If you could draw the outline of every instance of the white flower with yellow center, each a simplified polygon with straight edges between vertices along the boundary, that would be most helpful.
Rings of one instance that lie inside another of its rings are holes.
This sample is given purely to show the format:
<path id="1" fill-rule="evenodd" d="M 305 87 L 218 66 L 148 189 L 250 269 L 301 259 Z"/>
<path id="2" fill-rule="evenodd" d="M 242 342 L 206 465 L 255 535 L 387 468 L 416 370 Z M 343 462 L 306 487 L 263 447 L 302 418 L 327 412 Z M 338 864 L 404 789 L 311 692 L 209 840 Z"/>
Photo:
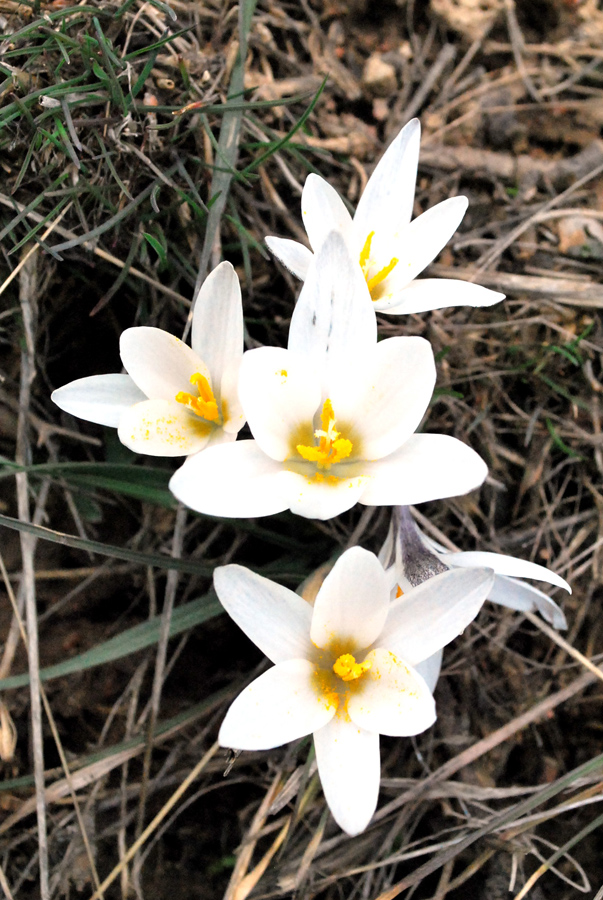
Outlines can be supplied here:
<path id="1" fill-rule="evenodd" d="M 234 441 L 244 422 L 237 389 L 239 370 L 243 352 L 243 317 L 240 286 L 235 270 L 229 262 L 223 262 L 212 271 L 201 287 L 195 305 L 192 324 L 192 348 L 168 332 L 152 327 L 133 327 L 122 333 L 120 341 L 120 355 L 127 374 L 98 375 L 79 379 L 54 391 L 51 398 L 63 410 L 86 420 L 116 428 L 121 442 L 135 452 L 156 456 L 174 457 L 193 454 L 209 445 Z"/>
<path id="2" fill-rule="evenodd" d="M 489 306 L 503 299 L 504 295 L 472 283 L 454 279 L 415 279 L 440 252 L 458 228 L 468 205 L 467 198 L 459 196 L 444 200 L 411 221 L 420 146 L 420 122 L 414 118 L 401 131 L 380 160 L 366 186 L 352 219 L 340 196 L 330 184 L 315 173 L 307 176 L 302 195 L 302 218 L 312 250 L 295 241 L 272 236 L 266 238 L 267 245 L 277 258 L 300 279 L 306 280 L 312 258 L 331 231 L 336 230 L 343 235 L 352 256 L 360 265 L 376 311 L 392 314 L 407 314 L 454 306 Z"/>
<path id="3" fill-rule="evenodd" d="M 327 803 L 341 828 L 352 835 L 366 828 L 376 807 L 380 777 L 379 735 L 408 736 L 422 732 L 436 721 L 435 705 L 431 691 L 416 667 L 454 639 L 476 617 L 494 577 L 490 569 L 445 572 L 390 604 L 389 580 L 375 555 L 355 546 L 340 557 L 318 592 L 313 608 L 295 593 L 235 564 L 219 568 L 214 573 L 215 592 L 229 614 L 275 665 L 250 684 L 232 704 L 219 731 L 221 745 L 240 750 L 266 750 L 313 733 L 318 769 Z"/>
<path id="4" fill-rule="evenodd" d="M 358 268 L 352 265 L 342 237 L 333 232 L 317 254 L 304 285 L 291 322 L 288 348 L 261 348 L 248 351 L 242 360 L 239 393 L 244 413 L 255 439 L 216 447 L 187 460 L 171 479 L 170 488 L 185 505 L 205 514 L 239 517 L 269 515 L 288 509 L 303 516 L 326 520 L 352 507 L 357 501 L 369 505 L 411 504 L 465 493 L 483 483 L 488 467 L 472 449 L 450 435 L 415 434 L 432 396 L 436 372 L 430 343 L 419 337 L 398 337 L 376 342 L 376 319 L 367 298 L 367 287 Z"/>
<path id="5" fill-rule="evenodd" d="M 555 601 L 537 588 L 522 579 L 529 578 L 562 588 L 571 594 L 571 587 L 561 576 L 541 565 L 522 559 L 498 553 L 483 551 L 451 551 L 419 530 L 407 508 L 394 508 L 389 534 L 379 556 L 384 567 L 390 571 L 395 591 L 406 591 L 439 573 L 456 568 L 478 568 L 487 567 L 493 570 L 495 576 L 487 598 L 490 602 L 520 611 L 538 611 L 545 620 L 558 629 L 568 628 L 563 611 Z"/>

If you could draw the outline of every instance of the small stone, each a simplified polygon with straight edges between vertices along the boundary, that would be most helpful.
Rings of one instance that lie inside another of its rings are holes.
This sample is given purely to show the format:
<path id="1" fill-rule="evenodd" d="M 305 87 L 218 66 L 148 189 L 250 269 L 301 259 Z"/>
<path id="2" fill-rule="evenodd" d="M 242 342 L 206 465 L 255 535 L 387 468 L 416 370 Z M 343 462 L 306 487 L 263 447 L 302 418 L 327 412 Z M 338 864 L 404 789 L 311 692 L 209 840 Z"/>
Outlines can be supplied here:
<path id="1" fill-rule="evenodd" d="M 362 85 L 367 94 L 373 97 L 380 97 L 385 98 L 391 96 L 397 89 L 397 84 L 396 71 L 394 66 L 384 61 L 380 54 L 374 53 L 367 60 L 363 70 L 362 81 Z"/>
<path id="2" fill-rule="evenodd" d="M 380 97 L 376 97 L 373 101 L 372 106 L 373 118 L 377 121 L 385 121 L 389 115 L 389 105 L 387 99 Z"/>

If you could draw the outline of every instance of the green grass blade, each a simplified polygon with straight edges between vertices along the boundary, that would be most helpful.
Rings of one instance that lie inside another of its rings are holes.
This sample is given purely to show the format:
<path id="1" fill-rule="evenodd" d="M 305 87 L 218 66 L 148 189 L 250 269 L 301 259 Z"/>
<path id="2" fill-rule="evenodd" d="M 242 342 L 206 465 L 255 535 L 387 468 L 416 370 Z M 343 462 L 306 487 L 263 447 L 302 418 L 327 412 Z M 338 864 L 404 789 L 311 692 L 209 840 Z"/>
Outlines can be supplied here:
<path id="1" fill-rule="evenodd" d="M 59 663 L 40 670 L 40 677 L 43 682 L 74 673 L 83 671 L 124 657 L 158 643 L 161 624 L 161 616 L 156 616 L 151 619 L 127 630 L 91 649 Z M 224 609 L 212 593 L 174 609 L 170 625 L 170 637 L 175 636 L 200 624 L 222 613 Z M 30 683 L 28 672 L 0 680 L 0 691 L 22 687 Z"/>
<path id="2" fill-rule="evenodd" d="M 73 548 L 147 566 L 157 567 L 163 570 L 176 570 L 190 574 L 209 576 L 213 573 L 213 568 L 200 563 L 167 556 L 163 554 L 146 553 L 119 547 L 88 539 L 84 539 L 48 528 L 20 521 L 14 518 L 0 514 L 0 524 L 17 531 L 31 534 L 39 538 Z"/>

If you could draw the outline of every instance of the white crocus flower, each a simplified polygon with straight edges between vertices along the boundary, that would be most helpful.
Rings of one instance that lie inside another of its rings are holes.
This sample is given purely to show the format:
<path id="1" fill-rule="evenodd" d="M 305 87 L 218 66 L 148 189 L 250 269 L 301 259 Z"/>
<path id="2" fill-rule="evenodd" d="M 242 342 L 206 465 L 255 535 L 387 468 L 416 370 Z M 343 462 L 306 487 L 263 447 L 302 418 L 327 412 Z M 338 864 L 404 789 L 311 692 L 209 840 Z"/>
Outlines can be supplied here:
<path id="1" fill-rule="evenodd" d="M 232 704 L 220 729 L 219 740 L 223 746 L 241 750 L 266 750 L 313 733 L 318 769 L 327 803 L 340 827 L 349 834 L 357 834 L 367 826 L 377 804 L 380 775 L 379 735 L 408 736 L 422 732 L 436 721 L 435 706 L 431 691 L 415 667 L 453 639 L 475 618 L 491 586 L 493 574 L 489 569 L 446 572 L 391 603 L 387 576 L 375 555 L 355 546 L 340 557 L 318 592 L 313 608 L 295 593 L 235 564 L 219 568 L 214 573 L 215 592 L 229 614 L 275 665 L 250 684 Z"/>
<path id="2" fill-rule="evenodd" d="M 418 529 L 407 508 L 394 509 L 389 535 L 380 554 L 380 559 L 386 568 L 391 566 L 390 577 L 398 590 L 405 592 L 414 586 L 448 569 L 461 568 L 465 569 L 488 567 L 496 573 L 487 598 L 492 602 L 518 611 L 536 611 L 555 628 L 564 630 L 567 626 L 565 616 L 558 604 L 540 590 L 521 579 L 528 578 L 547 583 L 571 593 L 571 587 L 563 578 L 545 567 L 529 561 L 498 553 L 481 551 L 449 551 L 442 545 L 427 536 Z"/>
<path id="3" fill-rule="evenodd" d="M 271 236 L 266 238 L 267 245 L 277 258 L 300 279 L 306 280 L 312 258 L 332 230 L 340 231 L 346 241 L 353 259 L 359 263 L 367 283 L 376 311 L 392 314 L 409 314 L 453 306 L 489 306 L 503 299 L 504 295 L 472 283 L 454 279 L 415 279 L 440 252 L 458 228 L 468 205 L 467 198 L 459 196 L 442 201 L 411 221 L 420 146 L 420 122 L 414 118 L 401 131 L 386 151 L 369 179 L 352 219 L 339 194 L 320 176 L 311 173 L 307 178 L 302 192 L 302 217 L 312 251 L 297 241 Z"/>
<path id="4" fill-rule="evenodd" d="M 352 265 L 342 237 L 333 232 L 318 252 L 303 288 L 291 322 L 288 348 L 261 348 L 248 351 L 242 360 L 239 393 L 245 415 L 255 439 L 214 447 L 186 461 L 171 479 L 170 488 L 180 501 L 204 514 L 239 517 L 270 515 L 287 509 L 306 517 L 328 519 L 351 508 L 357 501 L 370 505 L 409 504 L 466 493 L 483 483 L 488 467 L 472 449 L 450 435 L 415 434 L 431 398 L 435 381 L 435 366 L 430 343 L 419 337 L 396 337 L 376 343 L 376 319 L 367 298 L 367 287 L 358 268 Z"/>
<path id="5" fill-rule="evenodd" d="M 222 262 L 210 274 L 201 287 L 195 305 L 192 324 L 192 348 L 170 333 L 154 327 L 132 327 L 123 332 L 120 339 L 120 355 L 127 374 L 98 375 L 79 379 L 54 391 L 51 398 L 63 410 L 86 420 L 117 428 L 120 441 L 135 452 L 157 456 L 173 457 L 193 454 L 211 444 L 234 441 L 245 420 L 238 397 L 237 385 L 240 365 L 243 354 L 243 317 L 240 286 L 235 270 L 229 262 Z"/>

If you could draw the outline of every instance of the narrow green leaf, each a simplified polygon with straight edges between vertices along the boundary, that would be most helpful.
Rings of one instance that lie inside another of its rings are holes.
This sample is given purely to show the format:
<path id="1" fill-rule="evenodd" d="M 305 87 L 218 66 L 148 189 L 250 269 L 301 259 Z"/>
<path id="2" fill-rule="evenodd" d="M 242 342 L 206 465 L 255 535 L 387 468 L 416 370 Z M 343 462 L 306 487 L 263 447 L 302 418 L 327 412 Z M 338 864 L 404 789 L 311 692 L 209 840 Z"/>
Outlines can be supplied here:
<path id="1" fill-rule="evenodd" d="M 265 161 L 280 149 L 286 146 L 291 140 L 294 135 L 305 123 L 314 109 L 327 83 L 328 76 L 325 76 L 321 85 L 313 99 L 298 121 L 287 135 L 276 143 L 276 145 L 272 147 L 249 165 L 239 173 L 239 178 L 244 178 L 260 166 Z"/>
<path id="2" fill-rule="evenodd" d="M 44 682 L 76 672 L 80 672 L 124 657 L 157 643 L 161 626 L 161 616 L 156 616 L 151 619 L 127 630 L 91 649 L 59 663 L 40 670 L 40 678 Z M 170 625 L 170 637 L 175 636 L 222 613 L 224 609 L 212 593 L 174 609 Z M 0 680 L 0 691 L 22 687 L 29 684 L 29 673 L 24 673 Z"/>
<path id="3" fill-rule="evenodd" d="M 570 402 L 580 408 L 586 411 L 590 411 L 588 404 L 578 398 L 573 396 L 564 386 L 560 385 L 542 373 L 538 373 L 538 378 L 554 391 L 562 396 Z"/>
<path id="4" fill-rule="evenodd" d="M 154 732 L 154 743 L 185 725 L 189 724 L 213 709 L 221 702 L 232 696 L 232 689 L 224 688 L 212 694 L 209 698 L 170 718 L 158 723 Z M 124 741 L 112 746 L 106 747 L 79 758 L 70 763 L 71 772 L 74 772 L 113 756 L 118 757 L 125 751 L 138 749 L 143 750 L 146 744 L 147 738 L 146 733 Z M 17 790 L 35 785 L 33 775 L 25 775 L 19 777 L 0 781 L 0 792 Z M 61 768 L 45 772 L 47 778 L 64 775 Z"/>
<path id="5" fill-rule="evenodd" d="M 151 554 L 119 547 L 92 540 L 81 538 L 31 523 L 23 522 L 11 517 L 0 514 L 0 524 L 17 531 L 31 534 L 36 537 L 66 546 L 147 566 L 157 567 L 163 570 L 175 570 L 191 574 L 210 576 L 214 569 L 201 563 L 166 556 L 162 554 Z"/>
<path id="6" fill-rule="evenodd" d="M 143 236 L 157 254 L 159 258 L 162 265 L 165 265 L 167 262 L 166 250 L 157 238 L 147 232 L 143 232 Z"/>
<path id="7" fill-rule="evenodd" d="M 546 417 L 545 421 L 549 432 L 555 446 L 568 456 L 581 461 L 584 458 L 565 443 L 556 430 L 550 418 Z"/>

